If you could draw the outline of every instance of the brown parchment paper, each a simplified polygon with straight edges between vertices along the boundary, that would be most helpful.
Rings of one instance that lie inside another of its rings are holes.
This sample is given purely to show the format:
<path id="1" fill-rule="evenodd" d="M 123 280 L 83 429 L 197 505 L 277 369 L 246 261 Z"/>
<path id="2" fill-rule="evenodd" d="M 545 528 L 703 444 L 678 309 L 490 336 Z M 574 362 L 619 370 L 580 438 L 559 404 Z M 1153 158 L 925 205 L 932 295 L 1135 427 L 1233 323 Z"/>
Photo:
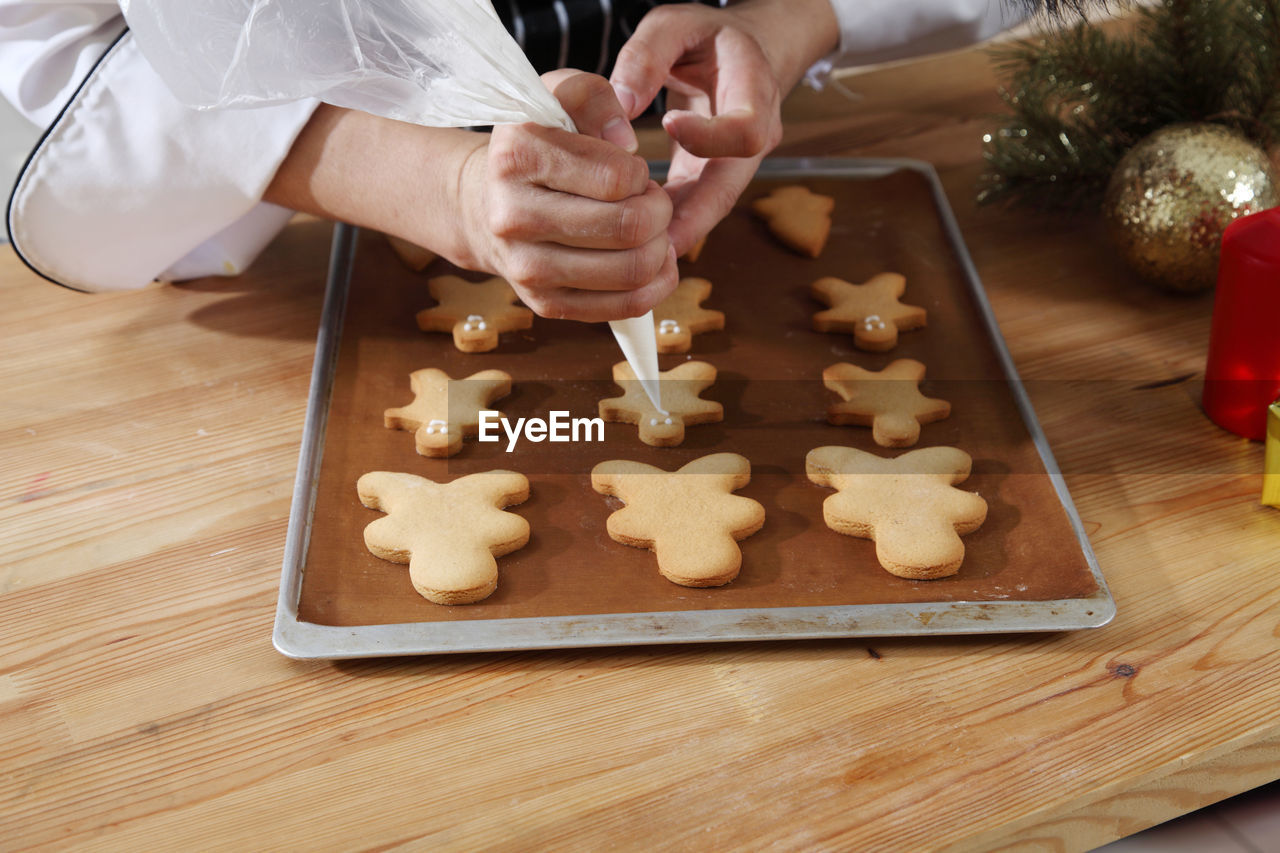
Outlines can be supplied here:
<path id="1" fill-rule="evenodd" d="M 604 443 L 520 443 L 512 453 L 501 443 L 466 442 L 460 454 L 444 461 L 416 455 L 412 433 L 383 428 L 383 409 L 410 402 L 409 372 L 438 366 L 455 379 L 491 367 L 513 375 L 514 392 L 494 405 L 510 417 L 547 417 L 552 408 L 594 418 L 598 400 L 621 392 L 610 380 L 611 366 L 622 357 L 606 326 L 536 318 L 530 331 L 506 334 L 496 352 L 466 355 L 454 349 L 449 335 L 420 332 L 413 315 L 433 303 L 425 285 L 429 276 L 459 272 L 441 260 L 419 275 L 404 269 L 378 233 L 361 234 L 337 363 L 299 604 L 300 621 L 345 626 L 413 622 L 728 608 L 1005 600 L 1039 601 L 1088 596 L 1097 585 L 1023 422 L 941 223 L 925 176 L 904 170 L 878 179 L 812 177 L 799 182 L 836 199 L 831 238 L 820 259 L 803 258 L 782 247 L 749 212 L 749 201 L 790 180 L 757 180 L 712 235 L 697 263 L 681 262 L 681 273 L 711 279 L 715 289 L 705 305 L 726 313 L 726 330 L 696 336 L 690 354 L 660 356 L 663 371 L 691 357 L 717 366 L 719 381 L 702 395 L 725 405 L 723 423 L 691 427 L 679 448 L 651 448 L 639 442 L 636 426 L 607 424 Z M 836 397 L 821 386 L 822 368 L 843 360 L 877 370 L 901 356 L 918 359 L 928 366 L 923 393 L 952 401 L 952 417 L 923 427 L 919 447 L 954 444 L 974 457 L 973 475 L 961 487 L 980 493 L 990 506 L 983 528 L 965 537 L 966 558 L 958 576 L 932 581 L 901 580 L 878 567 L 872 542 L 835 534 L 822 521 L 822 501 L 832 492 L 804 478 L 804 455 L 814 447 L 839 443 L 892 456 L 904 451 L 877 449 L 868 428 L 827 425 L 824 409 Z M 492 467 L 519 471 L 530 478 L 531 499 L 512 510 L 528 519 L 533 534 L 527 547 L 499 559 L 499 589 L 480 604 L 452 607 L 431 604 L 413 591 L 406 567 L 376 559 L 364 548 L 361 530 L 381 514 L 359 504 L 355 480 L 368 470 L 404 471 L 443 481 Z M 673 470 L 691 459 L 721 450 L 741 453 L 752 463 L 752 483 L 738 492 L 764 504 L 765 528 L 741 543 L 744 561 L 740 576 L 726 588 L 685 589 L 661 578 L 652 553 L 616 544 L 605 534 L 605 518 L 621 504 L 590 489 L 589 471 L 598 461 L 627 457 Z M 928 328 L 903 333 L 896 350 L 879 354 L 857 351 L 850 336 L 812 332 L 811 314 L 824 307 L 808 295 L 811 281 L 828 274 L 858 283 L 886 269 L 907 276 L 906 302 L 928 309 Z"/>

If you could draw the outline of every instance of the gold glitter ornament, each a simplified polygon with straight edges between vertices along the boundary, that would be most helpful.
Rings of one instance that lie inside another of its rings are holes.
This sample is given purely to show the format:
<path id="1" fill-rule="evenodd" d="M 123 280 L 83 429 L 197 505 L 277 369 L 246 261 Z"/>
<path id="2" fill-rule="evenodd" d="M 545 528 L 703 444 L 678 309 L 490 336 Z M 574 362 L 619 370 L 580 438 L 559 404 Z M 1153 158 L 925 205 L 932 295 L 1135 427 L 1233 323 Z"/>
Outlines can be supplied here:
<path id="1" fill-rule="evenodd" d="M 1222 232 L 1233 219 L 1280 204 L 1275 170 L 1266 152 L 1241 134 L 1223 126 L 1211 124 L 1180 124 L 1162 128 L 1139 142 L 1118 163 L 1110 179 L 1102 207 L 1109 236 L 1129 266 L 1143 278 L 1164 289 L 1193 293 L 1214 287 Z"/>

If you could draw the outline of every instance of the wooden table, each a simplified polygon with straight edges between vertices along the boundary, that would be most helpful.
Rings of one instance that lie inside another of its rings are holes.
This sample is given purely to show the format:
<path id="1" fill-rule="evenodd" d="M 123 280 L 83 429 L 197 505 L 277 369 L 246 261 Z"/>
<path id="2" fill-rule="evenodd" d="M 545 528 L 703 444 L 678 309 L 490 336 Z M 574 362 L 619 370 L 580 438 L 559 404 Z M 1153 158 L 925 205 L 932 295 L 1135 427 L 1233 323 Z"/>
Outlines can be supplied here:
<path id="1" fill-rule="evenodd" d="M 855 104 L 835 90 L 792 98 L 784 154 L 910 156 L 935 162 L 1120 608 L 1108 628 L 1067 634 L 658 647 L 332 663 L 290 661 L 272 650 L 270 634 L 331 228 L 315 221 L 294 225 L 246 276 L 117 295 L 81 296 L 35 278 L 6 249 L 0 264 L 0 848 L 215 849 L 728 849 L 1085 849 L 1280 777 L 1280 511 L 1258 506 L 1262 448 L 1215 428 L 1197 409 L 1212 297 L 1165 296 L 1129 278 L 1105 249 L 1095 223 L 973 207 L 982 131 L 998 106 L 986 58 L 974 51 L 847 80 L 864 98 Z"/>

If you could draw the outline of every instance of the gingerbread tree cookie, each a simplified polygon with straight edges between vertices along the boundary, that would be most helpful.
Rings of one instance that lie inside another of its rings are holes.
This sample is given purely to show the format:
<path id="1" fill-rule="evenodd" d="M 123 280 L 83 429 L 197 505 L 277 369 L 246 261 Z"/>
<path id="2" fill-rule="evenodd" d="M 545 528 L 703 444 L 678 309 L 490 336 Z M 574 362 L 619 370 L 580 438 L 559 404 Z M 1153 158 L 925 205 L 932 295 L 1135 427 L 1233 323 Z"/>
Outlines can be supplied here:
<path id="1" fill-rule="evenodd" d="M 361 475 L 356 486 L 362 505 L 388 514 L 367 524 L 364 531 L 365 544 L 376 557 L 397 563 L 407 563 L 414 588 L 427 599 L 439 604 L 463 604 L 479 601 L 495 591 L 498 577 L 496 558 L 523 547 L 530 537 L 527 520 L 502 508 L 524 502 L 530 493 L 526 476 L 511 471 L 495 470 L 465 476 L 445 484 L 407 473 L 373 472 Z"/>
<path id="2" fill-rule="evenodd" d="M 481 371 L 460 380 L 452 380 L 443 370 L 428 368 L 415 371 L 409 375 L 414 399 L 408 406 L 385 409 L 383 422 L 387 428 L 415 431 L 415 446 L 418 453 L 430 457 L 445 457 L 454 455 L 461 449 L 464 436 L 478 433 L 481 410 L 489 410 L 493 401 L 509 394 L 511 390 L 511 376 L 504 371 L 493 369 Z"/>
<path id="3" fill-rule="evenodd" d="M 680 280 L 675 290 L 653 310 L 658 353 L 678 353 L 690 351 L 693 335 L 724 328 L 724 313 L 701 307 L 701 302 L 708 298 L 712 289 L 711 283 L 704 278 L 688 277 Z"/>
<path id="4" fill-rule="evenodd" d="M 819 256 L 829 236 L 834 198 L 813 193 L 805 187 L 796 185 L 777 188 L 768 196 L 752 202 L 752 211 L 766 221 L 771 232 L 779 241 L 801 254 L 814 258 Z"/>
<path id="5" fill-rule="evenodd" d="M 765 517 L 764 508 L 755 500 L 730 494 L 750 482 L 750 465 L 747 459 L 734 453 L 720 453 L 701 457 L 671 473 L 640 462 L 621 460 L 607 461 L 596 465 L 591 474 L 592 487 L 598 492 L 620 498 L 626 505 L 609 516 L 606 527 L 611 538 L 622 544 L 655 551 L 660 573 L 676 584 L 692 587 L 723 586 L 739 574 L 742 558 L 737 542 L 762 528 Z"/>
<path id="6" fill-rule="evenodd" d="M 517 294 L 503 278 L 495 277 L 474 284 L 452 274 L 428 279 L 429 293 L 440 302 L 437 306 L 419 311 L 416 317 L 419 328 L 429 332 L 451 332 L 456 348 L 465 352 L 486 352 L 498 347 L 499 333 L 531 328 L 533 312 L 517 303 Z"/>
<path id="7" fill-rule="evenodd" d="M 825 387 L 837 393 L 843 399 L 828 406 L 827 420 L 832 424 L 870 426 L 875 443 L 884 447 L 908 447 L 918 442 L 921 425 L 949 417 L 951 407 L 948 401 L 926 397 L 917 389 L 925 374 L 925 365 L 913 359 L 897 359 L 880 372 L 872 371 L 844 362 L 828 366 L 822 374 Z"/>
<path id="8" fill-rule="evenodd" d="M 714 383 L 717 371 L 714 366 L 702 361 L 688 361 L 671 370 L 659 373 L 661 402 L 666 411 L 656 409 L 626 361 L 613 365 L 613 380 L 624 389 L 624 396 L 600 400 L 599 415 L 604 421 L 636 424 L 639 428 L 639 437 L 643 443 L 653 446 L 678 446 L 684 439 L 686 426 L 720 421 L 724 417 L 721 403 L 702 399 L 699 394 Z"/>
<path id="9" fill-rule="evenodd" d="M 910 451 L 895 458 L 885 458 L 850 447 L 827 446 L 814 449 L 806 456 L 806 472 L 811 482 L 838 490 L 823 502 L 825 524 L 837 533 L 875 540 L 878 562 L 892 574 L 909 579 L 933 579 L 955 574 L 964 559 L 964 546 L 960 536 L 977 530 L 986 518 L 987 504 L 979 495 L 953 487 L 970 476 L 971 458 L 964 451 L 950 447 L 932 447 Z"/>
<path id="10" fill-rule="evenodd" d="M 926 312 L 924 308 L 904 304 L 899 301 L 905 290 L 905 277 L 895 273 L 880 273 L 863 284 L 853 284 L 831 276 L 819 279 L 811 285 L 812 295 L 830 307 L 813 315 L 813 328 L 818 332 L 852 333 L 856 347 L 869 351 L 887 351 L 897 345 L 899 332 L 926 326 Z"/>

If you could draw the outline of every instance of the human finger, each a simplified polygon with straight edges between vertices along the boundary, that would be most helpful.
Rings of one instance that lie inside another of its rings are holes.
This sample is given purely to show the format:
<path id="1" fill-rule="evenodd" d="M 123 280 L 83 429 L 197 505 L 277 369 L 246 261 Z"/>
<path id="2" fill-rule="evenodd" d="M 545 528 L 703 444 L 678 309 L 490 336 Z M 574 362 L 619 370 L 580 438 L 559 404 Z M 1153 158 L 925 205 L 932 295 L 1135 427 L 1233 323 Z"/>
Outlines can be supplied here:
<path id="1" fill-rule="evenodd" d="M 509 242 L 551 243 L 583 249 L 623 250 L 641 247 L 666 231 L 671 219 L 672 205 L 670 197 L 656 182 L 650 180 L 645 192 L 616 202 L 605 202 L 559 192 L 548 192 L 540 188 L 520 186 L 509 192 L 496 192 L 488 207 L 488 227 L 495 236 Z"/>
<path id="2" fill-rule="evenodd" d="M 564 287 L 523 292 L 517 285 L 516 290 L 524 303 L 541 316 L 558 319 L 568 319 L 589 322 L 599 322 L 641 316 L 666 298 L 675 288 L 678 282 L 677 256 L 669 245 L 664 263 L 653 278 L 641 286 L 625 291 L 604 292 Z"/>
<path id="3" fill-rule="evenodd" d="M 781 140 L 782 130 L 780 121 L 776 116 L 751 110 L 740 109 L 708 117 L 692 111 L 674 110 L 668 112 L 663 119 L 664 130 L 684 148 L 694 155 L 705 158 L 732 157 L 752 157 L 772 150 Z"/>
<path id="4" fill-rule="evenodd" d="M 499 265 L 500 272 L 512 285 L 529 292 L 535 293 L 566 289 L 601 291 L 626 291 L 636 289 L 646 284 L 659 274 L 671 245 L 665 230 L 643 245 L 632 249 L 614 251 L 577 248 L 553 243 L 516 243 L 505 246 Z"/>
<path id="5" fill-rule="evenodd" d="M 525 124 L 496 127 L 492 133 L 487 155 L 487 170 L 489 178 L 501 184 L 536 186 L 603 201 L 617 201 L 644 192 L 649 181 L 647 165 L 643 159 L 611 143 L 587 135 L 570 133 L 560 129 Z"/>
<path id="6" fill-rule="evenodd" d="M 671 176 L 664 188 L 672 199 L 673 211 L 668 233 L 672 244 L 681 256 L 704 236 L 732 210 L 742 192 L 753 178 L 763 156 L 751 158 L 721 158 L 706 160 L 694 158 L 686 152 L 677 152 L 672 162 Z"/>
<path id="7" fill-rule="evenodd" d="M 634 118 L 644 111 L 667 82 L 673 68 L 690 49 L 714 37 L 718 25 L 713 17 L 704 14 L 713 10 L 689 7 L 660 6 L 646 14 L 619 52 L 609 79 L 629 117 Z"/>
<path id="8" fill-rule="evenodd" d="M 572 69 L 562 69 L 544 74 L 541 78 L 544 84 L 558 100 L 573 121 L 579 133 L 607 141 L 633 154 L 638 148 L 638 141 L 626 111 L 619 101 L 609 81 L 598 75 Z"/>
<path id="9" fill-rule="evenodd" d="M 726 28 L 717 35 L 715 89 L 711 96 L 710 108 L 706 112 L 671 110 L 663 118 L 664 129 L 689 152 L 702 157 L 750 157 L 772 149 L 781 140 L 780 91 L 770 65 L 758 43 L 750 36 L 736 29 Z"/>

